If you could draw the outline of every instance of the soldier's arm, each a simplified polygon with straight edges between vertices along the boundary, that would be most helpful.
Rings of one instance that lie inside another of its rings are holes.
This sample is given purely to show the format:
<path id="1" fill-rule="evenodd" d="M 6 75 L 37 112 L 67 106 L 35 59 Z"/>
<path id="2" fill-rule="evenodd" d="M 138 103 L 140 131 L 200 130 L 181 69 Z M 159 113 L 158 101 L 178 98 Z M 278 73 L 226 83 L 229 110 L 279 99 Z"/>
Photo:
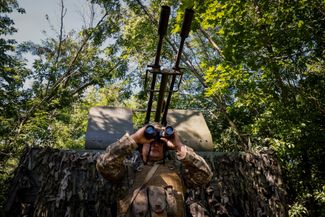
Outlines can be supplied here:
<path id="1" fill-rule="evenodd" d="M 97 162 L 96 166 L 98 171 L 107 179 L 113 182 L 118 182 L 124 175 L 126 171 L 126 168 L 124 164 L 125 157 L 132 155 L 133 152 L 138 148 L 138 144 L 150 143 L 153 139 L 147 139 L 144 135 L 145 128 L 144 126 L 131 135 L 125 134 L 121 139 L 107 147 L 106 151 L 97 158 Z"/>
<path id="2" fill-rule="evenodd" d="M 114 182 L 118 182 L 124 175 L 126 170 L 126 168 L 124 164 L 124 160 L 126 157 L 131 155 L 137 147 L 138 145 L 137 144 L 132 137 L 127 134 L 126 133 L 123 137 L 116 142 L 108 146 L 105 152 L 100 155 L 97 159 L 97 165 L 96 163 L 97 170 L 101 173 L 103 177 L 110 181 Z"/>
<path id="3" fill-rule="evenodd" d="M 166 143 L 169 149 L 175 150 L 177 158 L 181 161 L 184 167 L 183 175 L 185 183 L 190 187 L 203 186 L 210 182 L 213 174 L 210 168 L 206 162 L 202 157 L 195 153 L 193 149 L 183 144 L 180 138 L 175 130 L 174 136 L 170 138 L 162 138 Z"/>
<path id="4" fill-rule="evenodd" d="M 201 187 L 206 185 L 210 182 L 213 175 L 213 174 L 209 166 L 206 162 L 202 157 L 195 153 L 193 149 L 184 145 L 183 145 L 180 150 L 176 151 L 176 155 L 179 161 L 180 160 L 181 161 L 184 167 L 183 173 L 184 181 L 189 187 Z"/>

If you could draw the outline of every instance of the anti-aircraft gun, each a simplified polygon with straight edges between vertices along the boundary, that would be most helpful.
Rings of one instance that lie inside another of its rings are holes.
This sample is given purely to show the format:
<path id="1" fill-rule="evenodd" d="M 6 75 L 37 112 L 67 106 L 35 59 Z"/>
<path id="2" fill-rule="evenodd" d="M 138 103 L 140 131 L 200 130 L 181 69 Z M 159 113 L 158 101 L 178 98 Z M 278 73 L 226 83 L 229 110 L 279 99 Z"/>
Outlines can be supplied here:
<path id="1" fill-rule="evenodd" d="M 185 41 L 189 35 L 191 24 L 194 14 L 193 9 L 186 9 L 185 12 L 180 34 L 180 43 L 176 59 L 172 69 L 161 69 L 160 63 L 161 51 L 164 38 L 167 33 L 170 10 L 170 6 L 162 6 L 161 11 L 158 29 L 158 36 L 159 36 L 154 63 L 148 66 L 149 70 L 146 70 L 145 83 L 145 88 L 148 93 L 148 102 L 144 124 L 152 122 L 160 123 L 165 126 L 168 124 L 176 128 L 179 133 L 186 144 L 199 151 L 211 151 L 213 147 L 211 134 L 201 112 L 190 110 L 169 110 L 169 107 L 173 93 L 179 90 L 183 74 L 183 71 L 180 65 L 181 58 Z M 126 108 L 98 107 L 90 108 L 88 126 L 86 137 L 86 149 L 105 149 L 107 145 L 113 143 L 118 139 L 126 132 L 133 132 L 132 116 L 133 110 Z M 151 117 L 151 112 L 155 112 L 153 120 Z M 155 101 L 156 108 L 152 109 Z M 151 81 L 149 89 L 148 84 Z"/>
<path id="2" fill-rule="evenodd" d="M 179 66 L 184 43 L 189 33 L 193 10 L 186 10 L 181 33 L 181 39 L 176 61 L 172 69 L 161 69 L 159 62 L 163 39 L 167 32 L 168 20 L 170 8 L 163 6 L 158 30 L 159 38 L 154 64 L 149 66 L 146 75 L 146 84 L 151 78 L 151 84 L 148 90 L 149 97 L 145 120 L 145 125 L 151 121 L 173 126 L 180 135 L 184 143 L 200 152 L 201 156 L 205 158 L 213 170 L 214 176 L 210 185 L 205 189 L 187 189 L 186 202 L 196 200 L 206 205 L 211 216 L 254 216 L 286 216 L 285 193 L 281 178 L 281 171 L 276 158 L 267 152 L 255 153 L 225 153 L 211 152 L 212 146 L 212 139 L 202 114 L 198 111 L 168 109 L 173 93 L 179 89 L 183 73 Z M 110 144 L 116 141 L 126 132 L 133 132 L 132 116 L 133 111 L 127 108 L 93 107 L 89 113 L 89 121 L 86 136 L 86 150 L 61 150 L 49 148 L 27 148 L 22 156 L 19 166 L 12 181 L 4 211 L 9 217 L 28 216 L 48 217 L 67 216 L 115 216 L 116 206 L 115 202 L 121 188 L 127 187 L 122 184 L 117 186 L 103 180 L 96 170 L 96 161 L 98 154 Z M 155 112 L 154 120 L 150 117 L 152 112 Z"/>

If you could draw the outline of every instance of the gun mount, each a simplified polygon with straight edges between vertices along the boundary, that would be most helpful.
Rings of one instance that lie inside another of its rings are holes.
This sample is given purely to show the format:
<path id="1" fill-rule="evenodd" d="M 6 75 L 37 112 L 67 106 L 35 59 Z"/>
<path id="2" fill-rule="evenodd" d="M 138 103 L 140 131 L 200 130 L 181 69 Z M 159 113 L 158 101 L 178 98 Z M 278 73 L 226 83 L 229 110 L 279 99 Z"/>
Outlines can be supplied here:
<path id="1" fill-rule="evenodd" d="M 180 64 L 182 54 L 185 41 L 189 34 L 192 20 L 195 12 L 191 9 L 185 9 L 184 17 L 180 34 L 180 43 L 176 59 L 172 69 L 161 69 L 160 63 L 160 59 L 163 40 L 167 33 L 170 10 L 170 6 L 162 6 L 158 28 L 158 41 L 155 59 L 153 64 L 148 66 L 145 77 L 145 88 L 148 92 L 148 105 L 146 111 L 145 124 L 150 123 L 151 113 L 155 110 L 154 122 L 160 123 L 165 126 L 168 124 L 174 127 L 187 145 L 199 151 L 211 151 L 213 147 L 212 137 L 203 116 L 199 111 L 183 110 L 168 110 L 171 99 L 173 93 L 179 90 L 183 74 Z M 86 149 L 105 149 L 110 144 L 114 142 L 119 138 L 123 136 L 126 132 L 131 133 L 134 131 L 132 121 L 133 110 L 126 108 L 117 108 L 100 106 L 91 108 L 88 117 L 88 126 L 86 136 Z M 151 78 L 150 89 L 147 88 L 149 77 Z M 153 103 L 156 98 L 156 107 L 153 111 Z M 158 86 L 158 80 L 161 80 Z"/>

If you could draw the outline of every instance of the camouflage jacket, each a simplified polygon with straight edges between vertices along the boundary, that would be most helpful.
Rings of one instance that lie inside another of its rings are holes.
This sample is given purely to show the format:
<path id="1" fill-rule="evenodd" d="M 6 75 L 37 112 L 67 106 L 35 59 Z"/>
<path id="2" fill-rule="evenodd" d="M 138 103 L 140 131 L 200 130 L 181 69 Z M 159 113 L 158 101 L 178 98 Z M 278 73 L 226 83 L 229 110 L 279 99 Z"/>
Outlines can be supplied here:
<path id="1" fill-rule="evenodd" d="M 97 158 L 97 168 L 99 172 L 103 175 L 103 177 L 112 182 L 119 182 L 123 178 L 126 173 L 128 162 L 140 163 L 135 160 L 125 160 L 129 157 L 132 156 L 134 152 L 138 147 L 134 140 L 126 133 L 121 139 L 107 147 L 106 151 Z M 213 175 L 211 169 L 203 158 L 195 153 L 192 148 L 186 146 L 186 151 L 184 159 L 180 159 L 180 154 L 176 153 L 176 157 L 181 163 L 182 171 L 182 176 L 185 182 L 188 187 L 192 187 L 203 186 L 209 183 Z"/>
<path id="2" fill-rule="evenodd" d="M 164 160 L 156 163 L 161 164 L 154 176 L 161 176 L 160 179 L 155 177 L 147 185 L 154 186 L 166 185 L 161 187 L 165 188 L 172 185 L 177 193 L 181 195 L 183 199 L 178 200 L 176 196 L 176 202 L 184 204 L 184 195 L 186 187 L 188 188 L 203 187 L 209 183 L 213 175 L 210 168 L 204 159 L 195 153 L 192 148 L 185 146 L 181 153 L 176 152 L 176 156 L 168 154 Z M 151 165 L 144 165 L 140 156 L 136 151 L 138 146 L 132 138 L 126 133 L 121 139 L 107 147 L 106 151 L 97 158 L 97 168 L 104 178 L 114 183 L 122 182 L 129 186 L 128 193 L 130 195 L 138 188 L 140 188 L 145 176 L 150 170 Z M 164 176 L 164 174 L 171 174 L 172 172 L 174 178 Z M 132 201 L 131 197 L 126 197 L 126 201 Z M 167 215 L 170 216 L 184 216 L 183 215 Z M 173 179 L 173 181 L 168 182 L 169 179 Z M 177 209 L 179 213 L 179 207 Z"/>

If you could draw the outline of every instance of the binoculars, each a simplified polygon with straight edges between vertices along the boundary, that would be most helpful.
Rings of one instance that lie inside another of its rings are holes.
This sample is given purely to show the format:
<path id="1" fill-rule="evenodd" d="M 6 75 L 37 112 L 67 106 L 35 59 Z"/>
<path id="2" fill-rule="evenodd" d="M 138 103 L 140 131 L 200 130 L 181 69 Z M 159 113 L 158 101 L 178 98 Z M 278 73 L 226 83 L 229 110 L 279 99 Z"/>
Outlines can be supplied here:
<path id="1" fill-rule="evenodd" d="M 166 138 L 170 137 L 174 135 L 174 128 L 170 126 L 165 127 L 165 129 L 163 130 L 157 129 L 152 125 L 147 125 L 145 129 L 144 136 L 148 139 L 152 139 L 159 140 L 161 137 Z"/>

